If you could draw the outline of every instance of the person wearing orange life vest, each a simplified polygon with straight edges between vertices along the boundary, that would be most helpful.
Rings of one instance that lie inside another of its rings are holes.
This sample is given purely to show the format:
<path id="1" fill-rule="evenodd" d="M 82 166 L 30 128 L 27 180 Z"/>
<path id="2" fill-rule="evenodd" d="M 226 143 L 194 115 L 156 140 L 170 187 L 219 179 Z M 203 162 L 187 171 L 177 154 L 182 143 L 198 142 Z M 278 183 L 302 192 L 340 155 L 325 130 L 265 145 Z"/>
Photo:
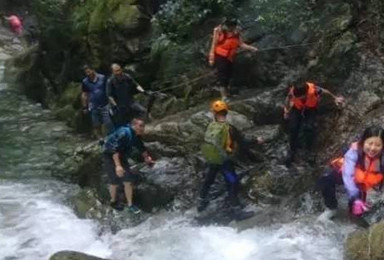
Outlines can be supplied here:
<path id="1" fill-rule="evenodd" d="M 298 138 L 301 127 L 305 138 L 305 147 L 310 153 L 315 139 L 315 130 L 317 110 L 321 95 L 324 94 L 328 95 L 334 98 L 334 102 L 338 106 L 344 102 L 344 98 L 336 96 L 326 89 L 320 87 L 311 82 L 307 82 L 301 79 L 288 89 L 289 91 L 285 101 L 284 110 L 284 119 L 288 120 L 289 136 L 289 151 L 285 162 L 288 167 L 294 161 L 294 157 L 298 146 Z M 314 164 L 315 160 L 314 155 L 310 154 L 307 159 L 309 163 Z"/>
<path id="2" fill-rule="evenodd" d="M 348 150 L 343 157 L 335 159 L 331 162 L 330 167 L 318 181 L 324 200 L 325 205 L 327 208 L 319 218 L 321 220 L 329 219 L 335 216 L 338 203 L 336 197 L 336 185 L 343 184 L 348 194 L 349 199 L 350 213 L 358 217 L 370 209 L 366 202 L 367 192 L 373 188 L 379 187 L 380 189 L 383 182 L 384 166 L 384 130 L 380 127 L 373 126 L 366 129 L 361 137 L 358 141 L 351 144 Z"/>
<path id="3" fill-rule="evenodd" d="M 217 70 L 217 74 L 218 82 L 220 86 L 220 91 L 223 99 L 228 99 L 229 93 L 229 87 L 230 81 L 232 74 L 232 66 L 234 58 L 235 58 L 236 52 L 239 47 L 248 50 L 256 52 L 259 49 L 243 42 L 240 36 L 239 30 L 237 28 L 237 19 L 226 19 L 224 23 L 214 28 L 212 42 L 211 47 L 209 53 L 209 63 L 211 66 L 215 65 Z"/>

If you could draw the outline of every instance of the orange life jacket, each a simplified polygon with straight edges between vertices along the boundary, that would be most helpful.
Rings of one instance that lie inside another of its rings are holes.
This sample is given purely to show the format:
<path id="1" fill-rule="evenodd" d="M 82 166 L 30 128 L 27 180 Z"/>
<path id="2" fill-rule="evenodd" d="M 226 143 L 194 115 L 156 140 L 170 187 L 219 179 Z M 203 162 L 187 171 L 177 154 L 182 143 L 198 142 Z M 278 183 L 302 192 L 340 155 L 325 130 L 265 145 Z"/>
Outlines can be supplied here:
<path id="1" fill-rule="evenodd" d="M 357 185 L 362 188 L 363 191 L 367 191 L 372 188 L 382 183 L 383 179 L 383 170 L 381 166 L 381 160 L 382 156 L 379 158 L 370 158 L 366 155 L 363 162 L 360 158 L 357 163 L 355 169 L 355 173 L 354 180 Z M 331 162 L 331 166 L 332 166 L 337 170 L 338 170 L 340 173 L 344 162 L 344 157 L 340 157 L 335 159 Z M 351 146 L 352 149 L 357 149 L 357 143 L 353 143 Z"/>
<path id="2" fill-rule="evenodd" d="M 240 38 L 238 33 L 234 33 L 232 36 L 228 37 L 226 32 L 219 32 L 217 46 L 216 44 L 215 50 L 215 54 L 226 58 L 231 61 L 233 61 L 236 51 L 240 44 Z"/>
<path id="3" fill-rule="evenodd" d="M 299 98 L 295 97 L 294 92 L 294 87 L 291 87 L 289 94 L 291 98 L 291 100 L 290 100 L 295 108 L 299 110 L 303 110 L 305 108 L 317 108 L 319 101 L 319 96 L 318 96 L 315 84 L 308 82 L 305 83 L 308 85 L 308 89 L 304 100 Z"/>

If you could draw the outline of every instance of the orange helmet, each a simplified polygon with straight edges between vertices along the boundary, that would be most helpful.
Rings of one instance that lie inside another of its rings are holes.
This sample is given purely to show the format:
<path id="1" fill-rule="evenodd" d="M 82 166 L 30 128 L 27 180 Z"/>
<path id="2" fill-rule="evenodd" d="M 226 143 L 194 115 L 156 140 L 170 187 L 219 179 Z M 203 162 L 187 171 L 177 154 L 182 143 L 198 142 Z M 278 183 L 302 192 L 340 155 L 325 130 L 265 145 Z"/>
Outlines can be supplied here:
<path id="1" fill-rule="evenodd" d="M 218 100 L 216 101 L 214 101 L 211 105 L 211 110 L 214 112 L 227 111 L 229 110 L 228 106 L 224 101 Z"/>

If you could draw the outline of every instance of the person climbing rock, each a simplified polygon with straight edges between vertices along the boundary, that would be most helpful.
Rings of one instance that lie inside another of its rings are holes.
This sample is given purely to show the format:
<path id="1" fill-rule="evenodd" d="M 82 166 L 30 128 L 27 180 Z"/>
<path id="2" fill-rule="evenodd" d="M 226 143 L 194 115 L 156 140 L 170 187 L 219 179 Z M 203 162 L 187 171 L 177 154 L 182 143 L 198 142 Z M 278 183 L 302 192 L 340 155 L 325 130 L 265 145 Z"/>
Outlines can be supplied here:
<path id="1" fill-rule="evenodd" d="M 104 143 L 104 136 L 109 133 L 113 130 L 113 126 L 109 115 L 108 108 L 108 99 L 106 93 L 106 78 L 103 74 L 96 73 L 94 69 L 87 65 L 83 65 L 83 70 L 86 76 L 82 81 L 82 93 L 81 97 L 82 103 L 82 109 L 84 114 L 90 113 L 92 121 L 94 135 L 98 138 L 100 146 Z"/>
<path id="2" fill-rule="evenodd" d="M 298 145 L 298 139 L 300 131 L 302 129 L 305 143 L 304 147 L 308 152 L 307 160 L 311 165 L 315 164 L 315 156 L 313 153 L 312 148 L 316 135 L 316 120 L 317 110 L 321 95 L 324 94 L 328 95 L 334 98 L 334 102 L 338 107 L 344 103 L 344 98 L 340 96 L 336 96 L 326 89 L 320 87 L 311 82 L 307 82 L 301 79 L 288 89 L 289 91 L 285 101 L 284 112 L 284 119 L 288 120 L 289 136 L 289 150 L 288 155 L 285 161 L 286 165 L 289 167 L 294 160 Z"/>
<path id="3" fill-rule="evenodd" d="M 384 144 L 384 130 L 380 127 L 373 126 L 366 129 L 358 141 L 351 144 L 348 150 L 342 157 L 334 159 L 330 164 L 330 166 L 319 180 L 318 183 L 321 190 L 325 205 L 327 209 L 319 216 L 319 220 L 325 220 L 333 218 L 336 214 L 338 203 L 336 197 L 336 185 L 341 185 L 343 184 L 348 194 L 350 213 L 355 216 L 359 217 L 369 210 L 369 206 L 366 201 L 367 196 L 367 192 L 373 188 L 377 188 L 381 189 L 383 183 L 384 165 L 384 154 L 383 150 Z"/>
<path id="4" fill-rule="evenodd" d="M 117 200 L 117 188 L 122 182 L 124 186 L 124 191 L 127 203 L 126 205 L 128 210 L 136 215 L 142 211 L 139 208 L 133 204 L 133 183 L 136 178 L 135 174 L 131 171 L 127 158 L 131 153 L 134 147 L 140 152 L 146 164 L 150 166 L 154 165 L 154 161 L 149 154 L 140 138 L 144 134 L 145 124 L 142 119 L 133 118 L 131 125 L 128 125 L 117 128 L 114 132 L 107 136 L 102 157 L 104 171 L 107 173 L 109 179 L 110 187 L 111 207 L 117 210 L 123 210 L 124 205 Z"/>
<path id="5" fill-rule="evenodd" d="M 128 73 L 124 73 L 120 65 L 118 64 L 112 64 L 111 68 L 112 72 L 112 75 L 109 79 L 107 85 L 107 93 L 110 103 L 112 107 L 112 116 L 113 122 L 116 127 L 126 125 L 133 117 L 145 118 L 147 110 L 144 107 L 134 100 L 134 95 L 138 93 L 145 93 L 145 91 Z"/>
<path id="6" fill-rule="evenodd" d="M 248 50 L 256 52 L 258 49 L 255 47 L 247 44 L 242 41 L 239 30 L 237 27 L 237 19 L 226 19 L 222 24 L 214 28 L 212 42 L 211 47 L 209 53 L 209 63 L 211 66 L 215 65 L 217 72 L 217 77 L 220 88 L 221 95 L 223 99 L 228 100 L 230 93 L 230 82 L 232 75 L 233 60 L 235 59 L 236 52 L 239 47 Z"/>
<path id="7" fill-rule="evenodd" d="M 23 31 L 23 27 L 21 19 L 16 15 L 12 15 L 8 16 L 4 16 L 4 17 L 8 22 L 11 30 L 15 35 L 20 36 L 22 35 Z"/>
<path id="8" fill-rule="evenodd" d="M 253 212 L 246 212 L 241 210 L 241 206 L 238 199 L 239 179 L 238 175 L 236 173 L 233 159 L 233 155 L 236 144 L 235 140 L 233 138 L 231 127 L 226 119 L 228 111 L 228 105 L 223 101 L 219 100 L 212 103 L 211 108 L 214 115 L 214 121 L 209 124 L 206 130 L 204 138 L 204 143 L 201 148 L 204 157 L 208 165 L 208 170 L 206 173 L 204 182 L 201 188 L 198 209 L 197 207 L 198 212 L 205 210 L 209 203 L 208 196 L 210 186 L 214 183 L 218 171 L 222 173 L 227 184 L 228 192 L 228 197 L 231 213 L 238 220 L 247 218 L 253 216 Z M 261 138 L 257 140 L 261 143 Z"/>

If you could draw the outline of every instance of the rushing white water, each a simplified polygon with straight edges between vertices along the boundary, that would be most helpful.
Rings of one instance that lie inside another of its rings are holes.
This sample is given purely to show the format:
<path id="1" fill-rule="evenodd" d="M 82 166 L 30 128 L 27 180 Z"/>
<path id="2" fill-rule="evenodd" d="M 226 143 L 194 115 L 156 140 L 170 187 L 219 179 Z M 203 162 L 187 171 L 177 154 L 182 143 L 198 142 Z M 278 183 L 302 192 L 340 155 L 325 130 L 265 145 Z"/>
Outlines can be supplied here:
<path id="1" fill-rule="evenodd" d="M 0 260 L 46 260 L 54 253 L 61 250 L 75 250 L 104 257 L 109 256 L 111 252 L 108 245 L 100 239 L 98 226 L 94 221 L 78 219 L 69 206 L 65 205 L 67 199 L 79 189 L 73 185 L 67 185 L 50 179 L 52 165 L 64 159 L 63 151 L 74 145 L 76 141 L 71 140 L 68 128 L 62 123 L 55 121 L 48 111 L 44 111 L 39 105 L 32 104 L 17 91 L 4 83 L 0 84 Z M 4 72 L 4 62 L 0 60 L 0 83 Z"/>
<path id="2" fill-rule="evenodd" d="M 46 260 L 54 253 L 60 250 L 73 250 L 101 256 L 109 256 L 111 252 L 106 244 L 101 241 L 98 236 L 98 228 L 96 224 L 90 220 L 84 220 L 78 219 L 71 209 L 63 204 L 63 196 L 68 188 L 64 189 L 64 185 L 58 182 L 50 182 L 39 180 L 32 184 L 27 184 L 4 182 L 0 182 L 0 259 Z"/>
<path id="3" fill-rule="evenodd" d="M 240 232 L 232 228 L 212 226 L 206 227 L 194 227 L 189 224 L 188 218 L 178 217 L 172 219 L 168 216 L 163 219 L 154 218 L 141 225 L 127 230 L 123 230 L 110 238 L 110 246 L 113 252 L 112 259 L 146 260 L 163 259 L 188 260 L 307 260 L 338 260 L 343 259 L 343 243 L 345 235 L 350 231 L 348 227 L 330 223 L 326 224 L 316 223 L 312 220 L 301 221 L 288 224 L 271 226 L 265 228 L 257 227 Z"/>
<path id="4" fill-rule="evenodd" d="M 119 260 L 252 260 L 342 260 L 344 236 L 349 230 L 348 226 L 329 223 L 325 225 L 309 220 L 262 228 L 258 226 L 238 233 L 234 228 L 213 226 L 205 227 L 192 226 L 192 217 L 178 213 L 165 213 L 154 216 L 138 226 L 121 231 L 116 234 L 100 234 L 100 229 L 95 221 L 78 219 L 66 203 L 67 198 L 77 191 L 77 187 L 50 180 L 50 166 L 60 159 L 60 149 L 67 149 L 71 144 L 69 134 L 64 125 L 54 121 L 48 112 L 22 98 L 18 93 L 7 89 L 7 85 L 3 83 L 0 87 L 0 260 L 47 260 L 51 254 L 61 250 L 74 250 L 101 257 Z M 3 74 L 3 63 L 0 62 L 0 80 Z"/>

